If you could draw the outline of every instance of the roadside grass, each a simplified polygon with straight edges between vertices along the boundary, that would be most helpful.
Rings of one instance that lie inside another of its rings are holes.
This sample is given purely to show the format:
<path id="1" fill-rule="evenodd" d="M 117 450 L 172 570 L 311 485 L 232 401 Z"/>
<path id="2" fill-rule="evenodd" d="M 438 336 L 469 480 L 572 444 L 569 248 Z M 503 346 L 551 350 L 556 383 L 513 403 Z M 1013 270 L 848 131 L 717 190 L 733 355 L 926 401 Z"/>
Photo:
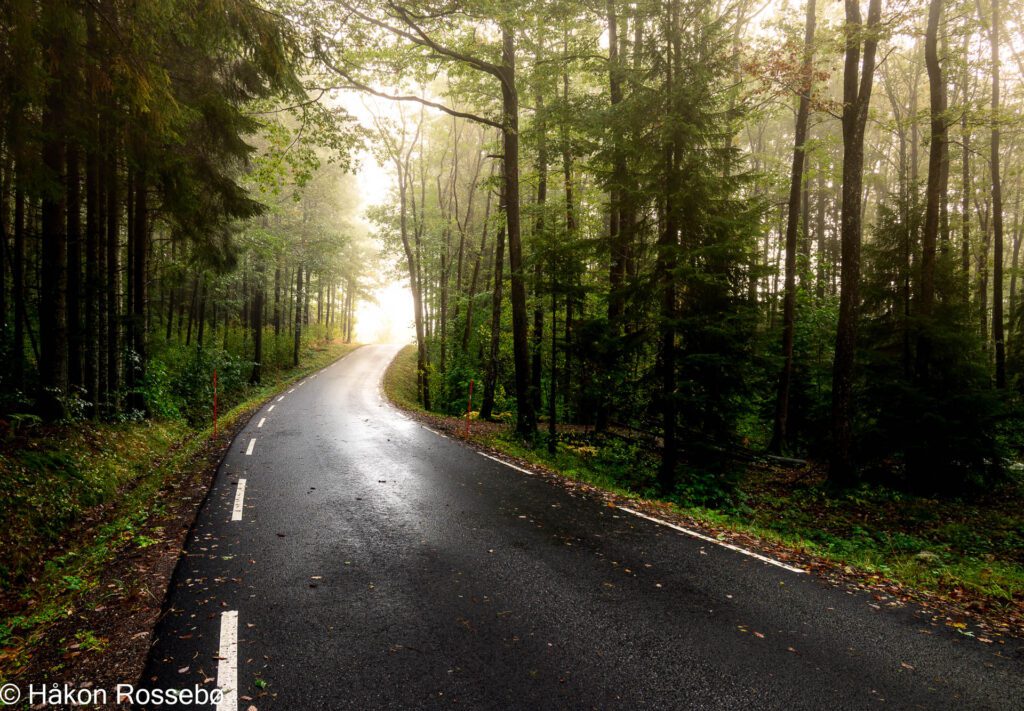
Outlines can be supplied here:
<path id="1" fill-rule="evenodd" d="M 145 523 L 165 512 L 159 492 L 169 483 L 192 473 L 212 438 L 212 425 L 192 429 L 184 419 L 117 424 L 84 422 L 22 434 L 17 448 L 6 446 L 0 456 L 0 541 L 4 541 L 0 556 L 0 589 L 3 593 L 0 623 L 0 683 L 31 662 L 33 646 L 50 624 L 70 614 L 96 588 L 101 571 L 124 550 L 145 548 L 156 543 Z M 357 348 L 357 344 L 331 343 L 311 344 L 298 368 L 266 373 L 263 386 L 249 388 L 241 401 L 218 419 L 219 430 L 226 433 L 285 385 L 320 369 Z M 88 650 L 107 643 L 83 629 L 75 643 Z"/>
<path id="2" fill-rule="evenodd" d="M 692 504 L 706 499 L 707 481 L 698 477 L 682 483 L 676 497 L 666 502 L 671 510 L 711 526 L 736 531 L 792 548 L 857 572 L 881 576 L 907 588 L 966 602 L 971 610 L 1024 607 L 1024 482 L 1018 474 L 999 490 L 973 500 L 919 497 L 873 484 L 838 493 L 829 490 L 821 472 L 813 469 L 789 469 L 755 463 L 740 474 L 731 496 L 716 506 Z M 576 432 L 560 433 L 555 453 L 548 453 L 545 439 L 533 447 L 506 428 L 480 428 L 471 439 L 513 457 L 628 498 L 656 500 L 654 486 L 657 458 L 648 448 L 614 437 L 589 437 Z M 385 392 L 398 406 L 423 413 L 416 399 L 415 350 L 410 346 L 400 353 L 384 377 Z"/>

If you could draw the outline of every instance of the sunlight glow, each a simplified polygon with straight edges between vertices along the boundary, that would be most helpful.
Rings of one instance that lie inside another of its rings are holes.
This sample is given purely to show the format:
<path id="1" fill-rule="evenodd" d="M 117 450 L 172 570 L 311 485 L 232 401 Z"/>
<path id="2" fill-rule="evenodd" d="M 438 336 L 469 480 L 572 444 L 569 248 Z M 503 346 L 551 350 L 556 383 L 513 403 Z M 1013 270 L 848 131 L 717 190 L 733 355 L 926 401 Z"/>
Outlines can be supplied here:
<path id="1" fill-rule="evenodd" d="M 412 295 L 409 287 L 405 283 L 393 282 L 372 292 L 369 298 L 360 299 L 356 308 L 355 331 L 355 340 L 362 343 L 409 343 L 414 339 Z"/>

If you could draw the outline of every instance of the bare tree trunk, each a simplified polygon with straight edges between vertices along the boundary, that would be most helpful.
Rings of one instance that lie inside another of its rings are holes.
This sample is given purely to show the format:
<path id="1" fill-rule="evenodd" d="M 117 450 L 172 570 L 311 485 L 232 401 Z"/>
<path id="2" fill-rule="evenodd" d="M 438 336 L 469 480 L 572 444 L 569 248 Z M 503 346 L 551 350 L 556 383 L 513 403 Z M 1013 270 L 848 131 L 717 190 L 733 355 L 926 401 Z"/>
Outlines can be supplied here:
<path id="1" fill-rule="evenodd" d="M 538 137 L 537 156 L 537 184 L 536 205 L 537 215 L 534 226 L 534 301 L 533 346 L 531 376 L 532 397 L 533 405 L 537 412 L 542 412 L 542 364 L 544 313 L 544 306 L 541 294 L 543 283 L 543 261 L 541 256 L 545 235 L 545 219 L 544 212 L 546 208 L 548 173 L 547 127 L 544 112 L 543 94 L 539 89 L 535 95 Z"/>
<path id="2" fill-rule="evenodd" d="M 99 306 L 99 269 L 100 219 L 99 170 L 98 160 L 94 149 L 90 149 L 86 156 L 85 179 L 86 192 L 85 253 L 85 282 L 84 286 L 85 316 L 85 341 L 83 371 L 85 392 L 90 406 L 90 415 L 96 418 L 99 414 L 99 367 L 100 337 L 98 325 L 98 314 L 102 313 Z"/>
<path id="3" fill-rule="evenodd" d="M 146 326 L 147 284 L 147 260 L 149 235 L 147 174 L 145 170 L 139 169 L 135 171 L 132 245 L 133 249 L 132 269 L 131 338 L 132 362 L 129 370 L 130 402 L 132 408 L 141 411 L 146 412 L 146 404 L 141 388 L 145 380 L 147 363 Z"/>
<path id="4" fill-rule="evenodd" d="M 41 389 L 39 403 L 41 413 L 47 418 L 57 419 L 65 414 L 61 398 L 66 394 L 68 382 L 66 302 L 67 274 L 66 192 L 58 187 L 65 175 L 65 148 L 58 134 L 64 127 L 64 108 L 61 87 L 56 85 L 49 89 L 42 122 L 49 131 L 42 148 L 43 163 L 54 186 L 43 193 L 41 212 L 42 229 L 40 298 L 39 303 L 40 353 L 39 369 Z"/>
<path id="5" fill-rule="evenodd" d="M 119 210 L 120 200 L 118 192 L 118 153 L 115 134 L 112 129 L 108 135 L 107 153 L 105 167 L 106 201 L 106 240 L 107 366 L 107 387 L 105 400 L 109 409 L 116 412 L 119 408 L 120 372 L 121 364 L 120 307 L 120 218 Z"/>
<path id="6" fill-rule="evenodd" d="M 1000 168 L 1000 128 L 998 114 L 1000 107 L 1000 58 L 999 54 L 1000 4 L 999 0 L 991 0 L 992 20 L 990 31 L 992 86 L 991 150 L 990 154 L 992 203 L 993 243 L 993 290 L 992 331 L 995 349 L 995 386 L 1001 389 L 1006 387 L 1006 362 L 1003 305 L 1003 272 L 1004 248 L 1002 188 Z"/>
<path id="7" fill-rule="evenodd" d="M 664 223 L 659 234 L 656 254 L 655 275 L 659 296 L 659 341 L 656 365 L 660 388 L 657 398 L 662 424 L 663 445 L 657 484 L 664 495 L 674 492 L 676 481 L 676 469 L 678 458 L 676 384 L 676 287 L 674 273 L 678 256 L 678 230 L 676 196 L 679 190 L 681 177 L 679 167 L 678 146 L 674 130 L 663 147 L 665 176 L 664 209 Z M 670 110 L 676 110 L 675 83 L 681 69 L 681 41 L 679 35 L 679 0 L 671 0 L 668 7 L 667 28 L 669 59 L 665 64 L 665 90 Z"/>
<path id="8" fill-rule="evenodd" d="M 263 325 L 264 293 L 265 287 L 263 278 L 264 274 L 264 268 L 262 262 L 258 262 L 254 279 L 254 295 L 251 312 L 251 326 L 253 333 L 253 366 L 249 380 L 250 384 L 257 385 L 261 384 L 263 360 Z"/>
<path id="9" fill-rule="evenodd" d="M 519 166 L 519 102 L 515 84 L 516 63 L 514 30 L 507 23 L 502 26 L 502 92 L 505 193 L 507 235 L 508 239 L 513 329 L 513 342 L 517 413 L 517 433 L 531 437 L 536 431 L 536 417 L 530 392 L 530 370 L 526 295 L 521 242 Z"/>
<path id="10" fill-rule="evenodd" d="M 302 328 L 303 286 L 303 266 L 300 261 L 297 267 L 296 272 L 295 310 L 294 327 L 293 360 L 293 366 L 299 366 Z"/>
<path id="11" fill-rule="evenodd" d="M 467 309 L 465 325 L 462 341 L 462 351 L 466 352 L 469 347 L 470 336 L 472 332 L 474 305 L 482 261 L 487 247 L 487 240 L 491 207 L 492 193 L 488 189 L 485 205 L 485 210 L 480 247 L 475 260 L 472 272 L 467 302 Z"/>
<path id="12" fill-rule="evenodd" d="M 930 0 L 925 47 L 925 58 L 929 80 L 931 131 L 924 231 L 922 235 L 921 290 L 919 300 L 919 311 L 923 324 L 918 338 L 917 367 L 919 378 L 927 379 L 931 352 L 930 330 L 935 301 L 935 276 L 937 243 L 940 224 L 940 202 L 948 187 L 948 143 L 946 117 L 947 98 L 945 81 L 939 61 L 938 50 L 938 32 L 943 10 L 944 0 Z"/>
<path id="13" fill-rule="evenodd" d="M 480 412 L 480 418 L 488 420 L 492 419 L 494 408 L 501 326 L 501 310 L 503 295 L 503 270 L 505 239 L 505 225 L 503 221 L 499 228 L 496 240 L 493 271 L 494 275 L 491 321 L 490 346 L 486 367 L 483 399 Z M 504 219 L 505 207 L 505 190 L 503 182 L 499 204 L 499 209 Z"/>
<path id="14" fill-rule="evenodd" d="M 968 93 L 971 75 L 969 64 L 964 62 L 961 91 L 964 105 L 961 111 L 961 121 L 960 125 L 962 148 L 961 238 L 961 284 L 963 304 L 969 304 L 970 300 L 970 198 L 972 190 L 970 160 L 970 141 L 971 135 L 968 124 Z M 964 44 L 965 57 L 969 49 L 970 39 L 970 33 L 965 31 Z"/>
<path id="15" fill-rule="evenodd" d="M 870 0 L 866 28 L 862 24 L 859 0 L 845 0 L 846 20 L 846 44 L 844 70 L 844 101 L 842 113 L 843 163 L 841 249 L 842 255 L 840 305 L 833 373 L 832 406 L 832 453 L 829 472 L 830 482 L 841 487 L 854 481 L 852 416 L 855 354 L 858 314 L 860 306 L 860 266 L 862 231 L 862 199 L 865 127 L 873 82 L 878 38 L 876 34 L 881 14 L 881 0 Z M 863 42 L 863 60 L 861 56 L 861 38 L 866 29 L 867 34 Z"/>
<path id="16" fill-rule="evenodd" d="M 804 55 L 798 109 L 795 128 L 786 236 L 785 289 L 783 316 L 783 330 L 782 347 L 784 363 L 779 378 L 773 434 L 769 449 L 775 453 L 787 450 L 791 433 L 789 429 L 789 403 L 793 369 L 796 296 L 797 242 L 802 198 L 806 201 L 805 183 L 803 174 L 806 158 L 807 129 L 811 92 L 813 88 L 813 47 L 816 17 L 816 0 L 806 0 L 806 10 Z"/>
<path id="17" fill-rule="evenodd" d="M 80 388 L 82 384 L 82 354 L 83 336 L 81 324 L 82 256 L 80 155 L 78 147 L 69 143 L 66 150 L 66 174 L 67 208 L 66 212 L 67 242 L 67 340 L 68 384 L 70 389 Z"/>

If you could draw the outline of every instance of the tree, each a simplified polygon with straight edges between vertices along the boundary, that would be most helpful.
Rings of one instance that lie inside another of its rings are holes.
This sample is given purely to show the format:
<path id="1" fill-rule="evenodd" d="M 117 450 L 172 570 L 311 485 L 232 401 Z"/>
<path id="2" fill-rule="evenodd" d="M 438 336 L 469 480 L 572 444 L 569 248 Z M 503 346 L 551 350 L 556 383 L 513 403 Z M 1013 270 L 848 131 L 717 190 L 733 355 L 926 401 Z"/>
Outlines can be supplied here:
<path id="1" fill-rule="evenodd" d="M 859 299 L 862 228 L 862 195 L 864 156 L 864 135 L 874 76 L 882 0 L 869 0 L 867 23 L 863 23 L 858 0 L 845 0 L 846 13 L 842 119 L 843 147 L 841 250 L 841 289 L 832 383 L 832 452 L 829 471 L 830 480 L 838 485 L 848 484 L 854 479 L 852 412 L 853 406 L 854 366 Z"/>
<path id="2" fill-rule="evenodd" d="M 807 126 L 810 106 L 810 96 L 813 89 L 812 79 L 816 5 L 814 0 L 807 0 L 803 57 L 798 87 L 799 93 L 787 215 L 786 240 L 785 287 L 782 348 L 784 363 L 779 379 L 774 429 L 769 449 L 776 452 L 785 450 L 790 433 L 788 428 L 790 391 L 793 374 L 793 357 L 796 302 L 796 257 L 800 210 L 804 184 L 803 172 L 806 159 Z"/>

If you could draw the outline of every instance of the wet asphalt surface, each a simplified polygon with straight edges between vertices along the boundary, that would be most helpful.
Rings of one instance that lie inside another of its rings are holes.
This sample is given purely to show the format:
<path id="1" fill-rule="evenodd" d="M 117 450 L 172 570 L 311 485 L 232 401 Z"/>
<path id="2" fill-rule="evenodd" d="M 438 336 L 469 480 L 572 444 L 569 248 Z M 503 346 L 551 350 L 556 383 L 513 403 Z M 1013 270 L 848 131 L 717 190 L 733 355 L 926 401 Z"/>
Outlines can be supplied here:
<path id="1" fill-rule="evenodd" d="M 809 575 L 793 573 L 642 519 L 506 467 L 403 416 L 381 398 L 379 379 L 398 347 L 367 345 L 264 406 L 237 437 L 225 458 L 179 564 L 143 679 L 148 688 L 216 687 L 222 612 L 238 611 L 238 709 L 510 708 L 827 709 L 912 708 L 1024 708 L 1024 647 L 1017 642 L 986 646 L 907 608 L 891 608 L 867 595 L 832 587 Z M 242 521 L 231 521 L 238 479 L 246 479 Z"/>

